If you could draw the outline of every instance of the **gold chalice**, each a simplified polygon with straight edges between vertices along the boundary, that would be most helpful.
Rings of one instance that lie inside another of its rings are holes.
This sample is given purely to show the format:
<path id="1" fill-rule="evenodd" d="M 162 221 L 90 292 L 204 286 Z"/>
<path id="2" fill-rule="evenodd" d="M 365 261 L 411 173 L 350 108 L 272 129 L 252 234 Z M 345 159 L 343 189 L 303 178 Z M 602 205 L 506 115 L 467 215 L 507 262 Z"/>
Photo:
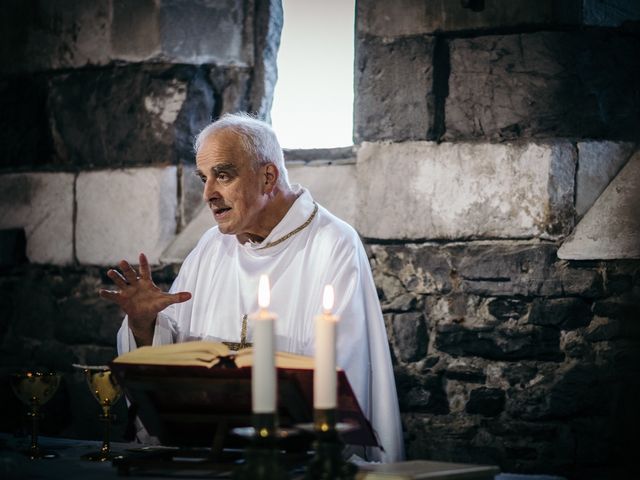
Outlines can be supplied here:
<path id="1" fill-rule="evenodd" d="M 11 385 L 13 390 L 16 395 L 23 403 L 29 407 L 27 415 L 31 422 L 31 443 L 29 449 L 24 452 L 30 459 L 49 458 L 54 458 L 58 456 L 55 452 L 41 450 L 38 444 L 38 431 L 39 421 L 41 417 L 40 407 L 50 400 L 57 390 L 60 382 L 60 374 L 52 372 L 26 371 L 28 372 L 17 373 L 11 374 Z"/>
<path id="2" fill-rule="evenodd" d="M 108 366 L 82 366 L 91 392 L 102 408 L 100 418 L 104 423 L 103 445 L 99 451 L 83 455 L 82 458 L 86 460 L 97 461 L 106 461 L 112 459 L 110 443 L 110 433 L 111 421 L 113 417 L 111 413 L 111 408 L 118 400 L 122 396 L 122 391 L 111 371 Z"/>

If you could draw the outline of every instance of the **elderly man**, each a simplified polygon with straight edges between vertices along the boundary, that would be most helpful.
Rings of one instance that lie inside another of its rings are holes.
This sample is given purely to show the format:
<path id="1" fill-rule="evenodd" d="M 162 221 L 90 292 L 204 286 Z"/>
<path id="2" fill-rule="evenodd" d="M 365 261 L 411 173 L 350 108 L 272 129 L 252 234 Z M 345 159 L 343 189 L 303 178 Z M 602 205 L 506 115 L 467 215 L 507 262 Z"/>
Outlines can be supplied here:
<path id="1" fill-rule="evenodd" d="M 206 232 L 186 259 L 168 294 L 153 284 L 147 258 L 141 253 L 139 272 L 124 260 L 119 263 L 120 271 L 109 270 L 108 275 L 119 289 L 115 291 L 101 290 L 102 296 L 119 304 L 127 315 L 118 336 L 118 351 L 122 353 L 143 345 L 155 345 L 201 339 L 240 343 L 251 340 L 251 324 L 247 325 L 247 314 L 258 309 L 256 292 L 260 274 L 267 273 L 272 284 L 270 309 L 278 315 L 276 326 L 276 346 L 280 350 L 306 355 L 314 354 L 314 317 L 321 311 L 323 285 L 333 284 L 336 294 L 335 313 L 340 316 L 337 343 L 337 363 L 346 373 L 364 413 L 370 420 L 385 452 L 369 452 L 369 458 L 392 462 L 403 458 L 403 443 L 395 385 L 385 329 L 367 257 L 357 234 L 351 227 L 317 204 L 307 190 L 289 183 L 281 148 L 272 129 L 265 123 L 243 114 L 224 116 L 204 129 L 195 142 L 197 172 L 203 183 L 203 196 L 218 225 Z"/>

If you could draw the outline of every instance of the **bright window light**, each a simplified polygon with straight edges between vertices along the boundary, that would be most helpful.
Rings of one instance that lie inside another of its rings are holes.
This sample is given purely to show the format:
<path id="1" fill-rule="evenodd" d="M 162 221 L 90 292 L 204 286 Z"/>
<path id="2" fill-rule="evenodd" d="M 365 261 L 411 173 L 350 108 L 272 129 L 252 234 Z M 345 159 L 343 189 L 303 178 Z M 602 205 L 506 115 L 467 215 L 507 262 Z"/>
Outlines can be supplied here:
<path id="1" fill-rule="evenodd" d="M 354 0 L 283 0 L 284 22 L 278 58 L 278 75 L 271 114 L 273 127 L 277 133 L 283 148 L 329 148 L 349 146 L 353 144 L 353 126 Z"/>

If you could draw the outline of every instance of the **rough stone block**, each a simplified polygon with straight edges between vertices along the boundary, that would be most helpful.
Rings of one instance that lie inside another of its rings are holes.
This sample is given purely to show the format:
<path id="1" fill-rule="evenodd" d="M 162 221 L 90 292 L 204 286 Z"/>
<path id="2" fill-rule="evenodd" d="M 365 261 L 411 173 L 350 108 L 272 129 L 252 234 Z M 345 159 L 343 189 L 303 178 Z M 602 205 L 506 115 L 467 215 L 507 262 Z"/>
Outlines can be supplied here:
<path id="1" fill-rule="evenodd" d="M 0 175 L 0 229 L 24 228 L 26 237 L 26 255 L 30 262 L 61 265 L 72 263 L 74 259 L 73 244 L 74 175 L 65 173 L 26 173 Z"/>
<path id="2" fill-rule="evenodd" d="M 627 142 L 590 141 L 577 143 L 578 157 L 576 177 L 576 213 L 580 218 L 584 215 L 627 161 L 634 150 L 634 144 Z"/>
<path id="3" fill-rule="evenodd" d="M 404 370 L 399 369 L 395 371 L 396 387 L 399 393 L 399 400 L 401 411 L 409 410 L 413 411 L 428 412 L 436 415 L 449 413 L 449 407 L 446 393 L 444 389 L 442 376 L 430 374 L 419 376 L 408 372 Z"/>
<path id="4" fill-rule="evenodd" d="M 195 64 L 212 63 L 222 65 L 251 63 L 253 51 L 244 42 L 253 40 L 245 30 L 250 23 L 245 16 L 243 0 L 203 0 L 186 2 L 179 0 L 166 0 L 160 3 L 152 1 L 113 0 L 113 19 L 110 33 L 112 58 L 130 61 L 142 61 L 150 59 L 161 59 L 169 62 Z"/>
<path id="5" fill-rule="evenodd" d="M 109 59 L 109 27 L 111 12 L 111 0 L 104 0 L 87 2 L 82 0 L 61 0 L 53 2 L 44 1 L 32 2 L 13 1 L 3 5 L 3 24 L 0 32 L 0 60 L 1 70 L 12 73 L 80 67 L 90 64 L 98 65 L 106 63 Z"/>
<path id="6" fill-rule="evenodd" d="M 400 144 L 378 143 L 364 143 L 358 152 L 359 213 L 357 228 L 364 237 L 382 239 L 459 239 L 548 237 L 568 234 L 573 224 L 573 193 L 575 162 L 575 151 L 568 142 L 532 143 L 524 145 L 455 143 L 405 142 Z"/>
<path id="7" fill-rule="evenodd" d="M 438 325 L 435 340 L 435 346 L 438 350 L 456 356 L 478 356 L 489 359 L 498 360 L 521 360 L 525 359 L 555 361 L 560 361 L 565 358 L 559 347 L 559 330 L 551 328 L 530 326 L 528 327 L 514 328 L 505 323 L 493 329 L 481 328 L 470 328 L 463 323 L 449 323 Z"/>
<path id="8" fill-rule="evenodd" d="M 425 319 L 423 314 L 416 312 L 394 314 L 392 320 L 393 340 L 394 348 L 396 357 L 405 362 L 413 362 L 423 359 L 427 353 L 427 346 L 429 342 L 429 338 Z"/>
<path id="9" fill-rule="evenodd" d="M 406 452 L 408 458 L 437 459 L 441 461 L 451 461 L 483 464 L 487 458 L 499 458 L 499 449 L 493 450 L 485 446 L 479 447 L 478 438 L 479 425 L 477 420 L 467 415 L 436 415 L 415 413 L 403 415 L 403 427 L 412 434 L 406 439 Z"/>
<path id="10" fill-rule="evenodd" d="M 612 319 L 616 319 L 622 321 L 624 327 L 634 327 L 640 330 L 640 323 L 638 321 L 640 310 L 640 290 L 631 291 L 618 296 L 613 296 L 600 300 L 596 301 L 593 309 L 595 315 Z"/>
<path id="11" fill-rule="evenodd" d="M 208 123 L 214 107 L 213 92 L 206 79 L 206 72 L 198 67 L 154 65 L 150 66 L 131 66 L 105 70 L 86 70 L 62 74 L 52 78 L 49 95 L 49 102 L 51 113 L 52 134 L 56 141 L 57 162 L 85 166 L 106 166 L 113 167 L 149 164 L 175 163 L 180 159 L 193 159 L 192 142 L 194 135 Z"/>
<path id="12" fill-rule="evenodd" d="M 381 2 L 374 0 L 357 0 L 356 5 L 356 33 L 385 37 L 391 37 L 413 35 L 428 33 L 427 19 L 429 10 L 427 4 L 424 0 L 399 0 L 392 2 Z"/>
<path id="13" fill-rule="evenodd" d="M 540 377 L 539 382 L 525 389 L 513 390 L 507 401 L 507 412 L 514 418 L 519 418 L 529 420 L 554 419 L 565 419 L 569 417 L 608 416 L 616 393 L 607 386 L 610 381 L 603 373 L 604 369 L 600 366 L 585 362 L 578 363 L 570 362 L 559 366 L 556 370 L 545 372 L 544 378 Z"/>
<path id="14" fill-rule="evenodd" d="M 420 245 L 411 244 L 407 245 L 370 245 L 374 260 L 373 265 L 374 275 L 388 276 L 400 282 L 402 287 L 401 293 L 411 292 L 416 295 L 435 293 L 448 293 L 452 287 L 453 268 L 448 254 L 437 245 Z M 380 285 L 387 301 L 393 301 L 393 297 L 388 295 L 395 292 L 385 290 L 384 285 Z"/>
<path id="15" fill-rule="evenodd" d="M 252 83 L 252 73 L 250 68 L 233 66 L 222 68 L 211 66 L 208 77 L 216 93 L 216 103 L 213 115 L 215 118 L 224 113 L 232 113 L 240 111 L 254 111 L 250 105 L 250 94 Z M 272 97 L 272 88 L 269 95 Z"/>
<path id="16" fill-rule="evenodd" d="M 640 20 L 640 4 L 635 0 L 611 0 L 607 1 L 597 0 L 583 0 L 583 20 L 585 25 L 589 25 L 615 27 L 619 26 L 627 22 Z"/>
<path id="17" fill-rule="evenodd" d="M 12 228 L 10 229 L 0 229 L 0 268 L 12 267 L 26 262 L 26 238 L 24 228 Z"/>
<path id="18" fill-rule="evenodd" d="M 563 259 L 585 260 L 594 259 L 640 259 L 640 215 L 638 215 L 638 207 L 640 200 L 640 151 L 637 151 L 609 185 L 558 250 L 558 256 Z"/>
<path id="19" fill-rule="evenodd" d="M 151 60 L 187 64 L 249 65 L 253 63 L 253 11 L 241 0 L 203 0 L 195 1 L 165 0 L 161 2 L 150 0 L 104 0 L 87 2 L 82 0 L 61 0 L 53 2 L 43 1 L 26 3 L 18 1 L 9 2 L 3 9 L 0 58 L 1 69 L 10 73 L 79 68 L 88 65 L 101 66 L 118 61 L 139 62 Z"/>
<path id="20" fill-rule="evenodd" d="M 368 37 L 359 41 L 356 54 L 354 121 L 354 142 L 382 140 L 425 140 L 433 124 L 434 109 L 432 60 L 434 47 L 434 39 L 425 37 L 402 38 L 391 41 Z"/>
<path id="21" fill-rule="evenodd" d="M 518 386 L 522 388 L 526 387 L 536 376 L 538 369 L 534 362 L 526 363 L 528 362 L 518 362 L 514 363 L 505 363 L 502 369 L 502 375 L 509 384 L 511 386 Z"/>
<path id="22" fill-rule="evenodd" d="M 580 23 L 580 3 L 573 0 L 542 0 L 534 2 L 507 0 L 495 0 L 482 2 L 483 7 L 480 11 L 464 7 L 462 2 L 455 0 L 396 0 L 392 2 L 381 2 L 377 0 L 358 0 L 357 5 L 357 32 L 381 36 L 396 36 L 429 33 L 451 32 L 463 30 L 477 30 L 536 25 L 547 25 L 573 23 Z"/>
<path id="23" fill-rule="evenodd" d="M 79 175 L 77 182 L 77 207 L 76 236 L 77 256 L 80 263 L 92 265 L 115 265 L 119 260 L 124 259 L 137 264 L 139 252 L 144 252 L 152 264 L 157 263 L 161 254 L 174 237 L 176 229 L 177 201 L 177 174 L 176 167 L 167 167 L 89 172 L 84 172 Z"/>
<path id="24" fill-rule="evenodd" d="M 226 65 L 241 64 L 251 64 L 253 51 L 250 33 L 244 30 L 251 27 L 252 17 L 245 18 L 245 8 L 247 4 L 244 0 L 205 0 L 186 2 L 182 0 L 164 0 L 160 6 L 159 19 L 159 27 L 163 56 L 174 62 L 199 64 L 210 63 Z"/>
<path id="25" fill-rule="evenodd" d="M 619 35 L 598 31 L 550 32 L 455 39 L 450 41 L 450 65 L 449 92 L 445 106 L 446 140 L 476 138 L 501 140 L 522 137 L 573 137 L 580 138 L 637 139 L 640 122 L 637 112 L 639 107 L 634 88 L 640 81 L 640 57 L 634 54 L 638 49 L 638 37 Z"/>
<path id="26" fill-rule="evenodd" d="M 49 132 L 47 105 L 47 83 L 45 79 L 38 76 L 29 75 L 25 76 L 6 77 L 0 80 L 0 136 L 0 167 L 7 167 L 13 166 L 23 168 L 27 166 L 37 166 L 50 162 L 53 147 Z"/>
<path id="27" fill-rule="evenodd" d="M 505 297 L 500 297 L 492 300 L 488 305 L 489 314 L 498 320 L 503 321 L 518 320 L 524 316 L 528 311 L 529 306 L 527 301 L 517 297 L 513 298 Z"/>
<path id="28" fill-rule="evenodd" d="M 467 413 L 474 414 L 480 414 L 486 416 L 497 416 L 503 411 L 505 403 L 505 393 L 502 389 L 481 387 L 470 392 L 469 400 L 466 405 L 465 409 Z"/>
<path id="29" fill-rule="evenodd" d="M 138 61 L 159 57 L 162 52 L 162 42 L 160 28 L 160 7 L 159 2 L 152 0 L 112 0 L 112 21 L 110 25 L 110 49 L 114 56 L 123 60 Z"/>
<path id="30" fill-rule="evenodd" d="M 314 199 L 332 213 L 353 226 L 357 216 L 357 189 L 356 166 L 352 164 L 346 164 L 332 165 L 315 162 L 307 165 L 293 164 L 287 166 L 289 177 L 291 183 L 299 183 L 310 191 Z"/>
<path id="31" fill-rule="evenodd" d="M 579 298 L 559 298 L 547 299 L 540 298 L 534 300 L 528 319 L 529 323 L 537 325 L 551 325 L 556 326 L 564 330 L 568 330 L 586 326 L 590 323 L 592 316 L 590 304 L 584 300 Z"/>

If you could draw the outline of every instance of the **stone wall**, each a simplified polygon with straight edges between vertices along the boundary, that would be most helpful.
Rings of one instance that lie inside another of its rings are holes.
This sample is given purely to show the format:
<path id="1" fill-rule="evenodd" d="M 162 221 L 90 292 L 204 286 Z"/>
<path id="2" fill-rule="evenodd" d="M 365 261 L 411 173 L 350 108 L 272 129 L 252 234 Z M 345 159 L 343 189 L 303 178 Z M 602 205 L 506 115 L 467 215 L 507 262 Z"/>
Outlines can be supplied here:
<path id="1" fill-rule="evenodd" d="M 638 196 L 640 154 L 629 160 L 640 141 L 639 56 L 638 7 L 630 2 L 613 2 L 622 15 L 614 19 L 603 2 L 400 1 L 359 0 L 357 8 L 355 138 L 358 143 L 356 177 L 358 205 L 357 228 L 366 240 L 391 342 L 408 458 L 497 464 L 506 472 L 545 473 L 575 478 L 615 478 L 615 473 L 626 472 L 639 445 L 635 431 L 639 422 L 640 315 L 640 228 L 630 213 L 606 217 L 613 210 L 600 208 L 597 199 L 615 177 L 607 193 L 628 212 Z M 560 259 L 557 251 L 567 239 L 589 235 L 595 247 L 574 241 Z M 580 235 L 570 235 L 583 217 L 600 221 Z M 599 238 L 622 236 L 605 248 Z"/>
<path id="2" fill-rule="evenodd" d="M 633 212 L 633 197 L 615 197 L 636 190 L 639 153 L 640 70 L 637 2 L 586 0 L 470 0 L 357 1 L 354 149 L 286 153 L 292 180 L 306 184 L 321 203 L 357 227 L 368 249 L 390 339 L 408 457 L 497 464 L 503 471 L 560 474 L 572 479 L 607 478 L 623 475 L 638 446 L 640 268 L 637 225 L 597 206 L 603 195 Z M 19 431 L 21 407 L 8 389 L 7 374 L 20 366 L 43 365 L 66 373 L 62 390 L 45 409 L 44 432 L 98 438 L 97 408 L 71 363 L 104 363 L 112 358 L 122 313 L 96 296 L 97 289 L 110 284 L 104 268 L 123 257 L 134 261 L 140 249 L 149 253 L 159 285 L 168 287 L 182 259 L 211 219 L 200 214 L 200 186 L 194 175 L 190 138 L 212 116 L 224 111 L 251 110 L 268 117 L 281 18 L 278 1 L 196 1 L 192 2 L 112 0 L 33 2 L 34 13 L 27 15 L 24 2 L 9 2 L 0 31 L 0 103 L 4 113 L 0 135 L 0 382 L 0 431 Z M 585 247 L 571 239 L 619 236 L 621 223 L 637 228 L 611 248 Z M 123 436 L 126 413 L 120 404 L 115 438 Z"/>

